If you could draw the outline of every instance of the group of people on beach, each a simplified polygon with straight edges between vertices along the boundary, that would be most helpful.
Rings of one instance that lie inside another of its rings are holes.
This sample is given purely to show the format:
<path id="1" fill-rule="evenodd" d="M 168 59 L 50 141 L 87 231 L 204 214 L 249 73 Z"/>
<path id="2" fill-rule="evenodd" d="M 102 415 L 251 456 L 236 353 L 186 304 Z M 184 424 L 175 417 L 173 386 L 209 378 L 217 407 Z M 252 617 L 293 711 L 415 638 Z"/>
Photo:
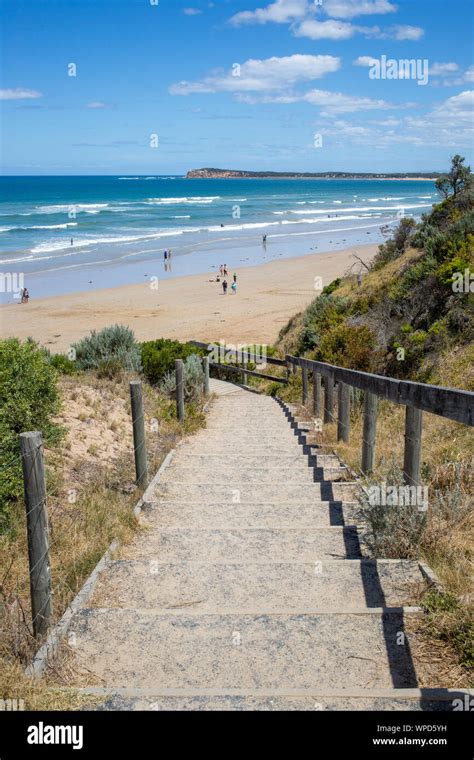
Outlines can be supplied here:
<path id="1" fill-rule="evenodd" d="M 223 278 L 222 283 L 223 294 L 226 295 L 228 290 L 228 283 L 227 279 L 228 275 L 228 271 L 227 264 L 221 264 L 219 268 L 219 273 L 216 278 L 216 282 L 221 282 L 221 278 Z M 237 275 L 234 271 L 233 276 L 233 281 L 231 285 L 231 289 L 234 296 L 237 292 Z"/>
<path id="2" fill-rule="evenodd" d="M 171 249 L 164 251 L 164 261 L 166 262 L 171 259 L 172 253 Z"/>

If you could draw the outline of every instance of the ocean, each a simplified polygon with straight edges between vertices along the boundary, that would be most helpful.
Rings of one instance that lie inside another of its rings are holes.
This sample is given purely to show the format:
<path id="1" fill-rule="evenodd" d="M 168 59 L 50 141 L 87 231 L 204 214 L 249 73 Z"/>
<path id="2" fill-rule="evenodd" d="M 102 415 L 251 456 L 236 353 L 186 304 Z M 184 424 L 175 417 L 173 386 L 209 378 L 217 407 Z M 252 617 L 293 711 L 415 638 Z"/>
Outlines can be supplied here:
<path id="1" fill-rule="evenodd" d="M 403 216 L 419 217 L 430 210 L 437 197 L 433 182 L 412 180 L 292 180 L 272 179 L 190 180 L 177 176 L 64 176 L 60 177 L 0 177 L 0 303 L 16 302 L 18 285 L 24 283 L 33 298 L 142 282 L 146 278 L 155 276 L 161 279 L 199 273 L 213 275 L 221 263 L 233 270 L 273 260 L 381 242 L 387 231 Z M 163 253 L 171 248 L 172 259 L 165 264 Z M 263 234 L 267 236 L 266 246 L 262 242 Z"/>

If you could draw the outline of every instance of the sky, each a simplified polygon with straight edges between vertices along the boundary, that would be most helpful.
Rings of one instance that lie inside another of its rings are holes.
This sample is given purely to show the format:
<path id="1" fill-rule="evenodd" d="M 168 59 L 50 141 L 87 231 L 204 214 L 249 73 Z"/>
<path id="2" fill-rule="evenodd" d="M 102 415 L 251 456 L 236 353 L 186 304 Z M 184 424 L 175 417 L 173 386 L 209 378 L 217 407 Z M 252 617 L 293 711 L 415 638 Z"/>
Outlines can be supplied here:
<path id="1" fill-rule="evenodd" d="M 3 17 L 0 85 L 2 173 L 25 175 L 117 174 L 130 175 L 183 174 L 190 169 L 202 167 L 283 171 L 358 171 L 381 172 L 446 170 L 450 156 L 458 152 L 473 161 L 473 0 L 305 0 L 34 0 L 2 0 Z M 403 60 L 413 61 L 414 68 L 404 69 Z"/>

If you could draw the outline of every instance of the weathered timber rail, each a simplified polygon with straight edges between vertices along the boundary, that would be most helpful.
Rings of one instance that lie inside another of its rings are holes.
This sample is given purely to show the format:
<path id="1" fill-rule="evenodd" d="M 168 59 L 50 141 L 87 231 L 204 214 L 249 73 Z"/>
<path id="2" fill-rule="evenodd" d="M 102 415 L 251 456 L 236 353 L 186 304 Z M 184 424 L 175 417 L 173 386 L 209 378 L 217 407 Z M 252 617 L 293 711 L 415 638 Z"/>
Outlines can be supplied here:
<path id="1" fill-rule="evenodd" d="M 312 411 L 316 419 L 315 430 L 321 432 L 323 424 L 337 422 L 337 439 L 348 443 L 350 436 L 350 415 L 353 389 L 364 391 L 364 413 L 361 462 L 361 472 L 367 476 L 374 470 L 376 439 L 378 400 L 383 399 L 406 408 L 404 458 L 403 468 L 406 485 L 420 486 L 421 449 L 423 413 L 430 413 L 469 426 L 474 426 L 474 393 L 467 391 L 425 384 L 353 370 L 287 354 L 284 360 L 266 356 L 264 362 L 286 368 L 286 377 L 278 377 L 248 370 L 245 362 L 262 362 L 262 357 L 254 353 L 239 350 L 221 345 L 190 341 L 191 345 L 211 352 L 218 349 L 241 362 L 243 366 L 234 366 L 220 362 L 209 361 L 209 366 L 242 374 L 245 383 L 247 375 L 284 384 L 288 384 L 290 376 L 300 369 L 302 374 L 302 402 L 305 406 L 309 400 L 309 375 L 312 379 Z M 333 413 L 337 397 L 337 416 Z"/>

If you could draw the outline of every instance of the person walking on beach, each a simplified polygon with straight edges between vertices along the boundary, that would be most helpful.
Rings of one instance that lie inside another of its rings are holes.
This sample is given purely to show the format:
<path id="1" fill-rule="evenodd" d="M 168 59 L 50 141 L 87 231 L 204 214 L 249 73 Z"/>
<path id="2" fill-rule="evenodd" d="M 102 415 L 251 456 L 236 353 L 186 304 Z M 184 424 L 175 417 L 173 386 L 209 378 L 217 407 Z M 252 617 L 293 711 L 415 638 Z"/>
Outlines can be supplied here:
<path id="1" fill-rule="evenodd" d="M 232 291 L 234 295 L 237 293 L 237 285 L 235 279 L 231 286 Z"/>
<path id="2" fill-rule="evenodd" d="M 233 282 L 236 283 L 237 281 L 237 275 L 234 271 L 233 276 Z"/>
<path id="3" fill-rule="evenodd" d="M 74 243 L 73 241 L 73 238 L 71 238 L 70 243 L 72 247 Z"/>
<path id="4" fill-rule="evenodd" d="M 25 287 L 22 292 L 21 299 L 21 303 L 28 303 L 29 299 L 29 292 L 27 288 Z"/>
<path id="5" fill-rule="evenodd" d="M 227 264 L 224 264 L 224 268 L 223 273 L 226 278 L 228 275 L 228 273 Z"/>
<path id="6" fill-rule="evenodd" d="M 228 284 L 226 280 L 224 280 L 222 284 L 223 290 L 223 294 L 226 295 L 227 291 Z"/>
<path id="7" fill-rule="evenodd" d="M 264 245 L 266 244 L 267 240 L 267 235 L 265 234 L 264 233 L 262 241 Z"/>

